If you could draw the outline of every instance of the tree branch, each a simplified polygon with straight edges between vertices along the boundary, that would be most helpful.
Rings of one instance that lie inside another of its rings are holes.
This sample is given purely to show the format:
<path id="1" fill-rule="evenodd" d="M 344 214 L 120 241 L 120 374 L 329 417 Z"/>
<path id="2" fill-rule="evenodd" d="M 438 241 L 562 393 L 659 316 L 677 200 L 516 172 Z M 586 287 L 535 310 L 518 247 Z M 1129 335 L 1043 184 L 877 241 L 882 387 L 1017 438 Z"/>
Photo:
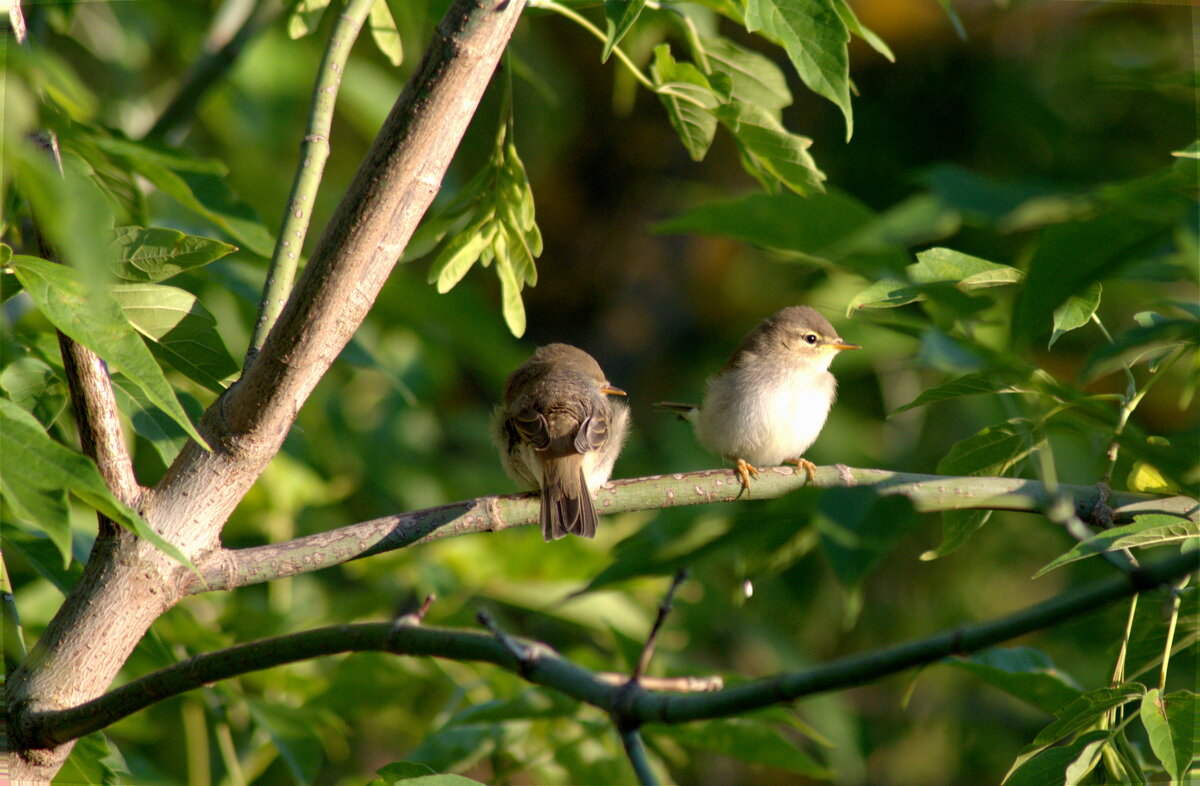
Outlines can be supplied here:
<path id="1" fill-rule="evenodd" d="M 300 154 L 286 208 L 267 271 L 252 337 L 244 362 L 246 368 L 252 364 L 290 295 L 330 149 L 330 136 L 335 106 L 347 59 L 375 0 L 347 0 L 344 9 L 335 18 L 313 88 L 305 134 L 300 147 Z"/>
<path id="2" fill-rule="evenodd" d="M 967 654 L 1094 611 L 1116 600 L 1170 583 L 1200 568 L 1195 553 L 1182 553 L 1130 573 L 1115 575 L 1060 595 L 997 620 L 958 628 L 883 650 L 848 657 L 803 672 L 785 673 L 712 692 L 680 695 L 648 690 L 634 685 L 635 695 L 629 696 L 629 684 L 620 684 L 571 662 L 544 644 L 478 631 L 426 627 L 414 624 L 364 623 L 332 626 L 238 645 L 218 652 L 197 656 L 135 680 L 100 697 L 74 707 L 35 713 L 30 716 L 29 741 L 39 747 L 58 745 L 100 729 L 163 700 L 219 680 L 323 655 L 370 651 L 490 663 L 522 676 L 528 682 L 550 688 L 613 714 L 620 728 L 636 728 L 645 723 L 677 723 L 736 715 L 810 695 L 862 685 L 915 666 L 937 662 L 945 657 Z"/>
<path id="3" fill-rule="evenodd" d="M 536 497 L 527 494 L 484 497 L 371 520 L 277 544 L 234 550 L 216 550 L 197 563 L 204 582 L 190 577 L 185 588 L 186 593 L 231 589 L 316 570 L 424 542 L 474 533 L 491 532 L 537 523 L 538 509 Z M 1052 501 L 1043 484 L 1033 480 L 984 477 L 954 477 L 849 468 L 840 465 L 818 468 L 813 487 L 868 486 L 884 494 L 903 494 L 911 499 L 918 511 L 931 512 L 960 509 L 994 509 L 1039 512 Z M 807 485 L 805 475 L 788 466 L 764 469 L 747 498 L 732 470 L 712 470 L 620 480 L 605 485 L 597 496 L 597 509 L 609 514 L 689 505 L 777 498 Z M 1116 519 L 1129 522 L 1133 515 L 1153 512 L 1200 520 L 1200 503 L 1190 498 L 1116 492 L 1109 499 Z M 1101 493 L 1099 487 L 1059 485 L 1060 492 L 1073 498 L 1077 515 L 1087 522 Z"/>

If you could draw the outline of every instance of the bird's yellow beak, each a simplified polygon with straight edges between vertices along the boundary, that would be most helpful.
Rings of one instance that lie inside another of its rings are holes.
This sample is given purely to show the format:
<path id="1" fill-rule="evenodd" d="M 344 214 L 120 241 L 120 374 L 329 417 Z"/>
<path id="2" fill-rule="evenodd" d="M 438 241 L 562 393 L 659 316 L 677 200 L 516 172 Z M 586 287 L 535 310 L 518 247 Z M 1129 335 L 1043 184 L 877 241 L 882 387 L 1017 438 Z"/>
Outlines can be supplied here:
<path id="1" fill-rule="evenodd" d="M 841 342 L 833 344 L 829 346 L 833 349 L 841 351 L 846 350 L 855 350 L 863 348 L 859 345 L 850 343 Z"/>
<path id="2" fill-rule="evenodd" d="M 627 396 L 626 392 L 614 386 L 607 385 L 600 388 L 601 392 L 607 394 L 612 395 Z"/>

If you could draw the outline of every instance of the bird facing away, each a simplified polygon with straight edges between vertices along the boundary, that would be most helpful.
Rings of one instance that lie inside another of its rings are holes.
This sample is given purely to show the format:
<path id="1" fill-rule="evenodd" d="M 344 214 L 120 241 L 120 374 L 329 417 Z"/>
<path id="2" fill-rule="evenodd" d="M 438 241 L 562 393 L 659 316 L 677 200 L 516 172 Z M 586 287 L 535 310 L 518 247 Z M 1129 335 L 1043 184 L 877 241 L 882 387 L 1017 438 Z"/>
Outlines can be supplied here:
<path id="1" fill-rule="evenodd" d="M 594 538 L 598 518 L 592 498 L 600 486 L 608 479 L 627 432 L 630 411 L 623 402 L 609 400 L 608 395 L 626 395 L 608 382 L 598 363 L 587 353 L 571 345 L 556 343 L 541 347 L 509 376 L 505 386 L 503 406 L 497 410 L 493 431 L 505 469 L 515 482 L 530 490 L 540 490 L 540 522 L 546 542 L 570 534 Z"/>
<path id="2" fill-rule="evenodd" d="M 708 379 L 706 394 L 700 407 L 663 402 L 662 407 L 675 410 L 694 424 L 699 444 L 735 463 L 744 489 L 749 489 L 750 475 L 758 476 L 758 467 L 791 462 L 803 467 L 811 481 L 815 476 L 815 466 L 802 456 L 819 435 L 836 395 L 836 379 L 827 369 L 838 351 L 861 348 L 840 338 L 831 324 L 815 310 L 806 306 L 793 306 L 782 309 L 755 327 L 741 342 L 720 372 Z"/>

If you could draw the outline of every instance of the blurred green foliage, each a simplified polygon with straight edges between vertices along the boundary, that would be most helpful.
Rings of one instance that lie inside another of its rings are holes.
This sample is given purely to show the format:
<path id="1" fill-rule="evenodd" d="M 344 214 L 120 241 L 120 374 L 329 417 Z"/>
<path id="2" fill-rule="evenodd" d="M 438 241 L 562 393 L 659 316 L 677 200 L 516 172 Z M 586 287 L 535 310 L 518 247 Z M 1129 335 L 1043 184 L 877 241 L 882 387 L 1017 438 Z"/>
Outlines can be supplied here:
<path id="1" fill-rule="evenodd" d="M 821 45 L 850 64 L 845 83 L 808 72 L 787 29 L 800 29 L 799 1 L 771 22 L 767 0 L 645 4 L 635 22 L 608 3 L 562 3 L 606 31 L 604 43 L 546 2 L 528 11 L 434 206 L 421 249 L 410 248 L 362 328 L 304 407 L 284 447 L 223 530 L 227 548 L 262 544 L 458 499 L 512 491 L 487 436 L 505 377 L 537 344 L 563 340 L 587 348 L 630 397 L 635 429 L 614 475 L 624 477 L 714 467 L 683 425 L 650 410 L 651 401 L 696 399 L 742 335 L 768 313 L 796 302 L 818 307 L 862 350 L 836 360 L 841 396 L 808 459 L 905 471 L 1009 475 L 1091 485 L 1110 472 L 1106 451 L 1122 425 L 1112 487 L 1198 495 L 1196 115 L 1190 13 L 1184 6 L 1038 2 L 964 6 L 950 18 L 933 4 L 880 0 L 816 3 L 844 25 Z M 655 674 L 724 674 L 727 683 L 799 668 L 1009 612 L 1113 569 L 1094 558 L 1030 579 L 1076 543 L 1046 517 L 1006 513 L 935 516 L 852 491 L 605 517 L 597 540 L 543 543 L 534 528 L 446 540 L 236 591 L 192 597 L 162 616 L 128 661 L 123 679 L 234 643 L 335 622 L 387 619 L 436 594 L 429 622 L 474 627 L 477 608 L 489 607 L 508 631 L 545 641 L 586 667 L 629 671 L 672 572 L 691 566 L 657 649 Z M 91 293 L 121 280 L 169 294 L 191 321 L 141 330 L 174 395 L 149 374 L 114 367 L 141 483 L 155 484 L 247 345 L 276 223 L 283 211 L 329 18 L 320 2 L 261 27 L 184 128 L 158 141 L 143 140 L 198 58 L 228 38 L 249 3 L 29 4 L 29 46 L 5 43 L 4 237 L 16 254 L 37 255 L 27 217 L 42 198 L 51 235 Z M 1196 595 L 1185 594 L 1165 691 L 1179 701 L 1157 726 L 1147 690 L 1108 687 L 1130 608 L 1117 606 L 989 653 L 748 717 L 644 731 L 656 767 L 679 783 L 997 783 L 1026 754 L 1013 781 L 1053 782 L 1071 762 L 1106 757 L 1090 775 L 1183 768 L 1179 714 L 1194 703 Z M 451 770 L 490 783 L 618 783 L 633 777 L 608 717 L 488 666 L 368 655 L 334 657 L 247 675 L 158 705 L 79 742 L 59 782 L 351 784 Z M 396 28 L 378 11 L 347 67 L 313 227 L 325 223 L 448 3 L 384 1 Z M 83 477 L 55 498 L 57 528 L 38 526 L 5 493 L 3 553 L 26 642 L 35 641 L 76 576 L 96 531 L 92 510 L 64 501 L 92 481 Z M 2 392 L 58 443 L 77 446 L 50 310 L 5 248 Z M 436 242 L 505 207 L 477 178 L 491 171 L 527 199 L 490 237 L 528 235 L 527 288 L 462 268 L 443 294 Z M 1166 633 L 1162 591 L 1136 605 L 1124 676 L 1155 689 Z M 61 195 L 38 193 L 37 152 L 27 135 L 56 130 L 68 175 Z M 1124 545 L 1170 547 L 1180 539 L 1158 521 L 1138 521 Z M 608 49 L 617 45 L 664 93 L 652 96 Z M 1118 704 L 1134 719 L 1120 738 L 1101 722 Z M 198 351 L 172 352 L 170 331 Z"/>

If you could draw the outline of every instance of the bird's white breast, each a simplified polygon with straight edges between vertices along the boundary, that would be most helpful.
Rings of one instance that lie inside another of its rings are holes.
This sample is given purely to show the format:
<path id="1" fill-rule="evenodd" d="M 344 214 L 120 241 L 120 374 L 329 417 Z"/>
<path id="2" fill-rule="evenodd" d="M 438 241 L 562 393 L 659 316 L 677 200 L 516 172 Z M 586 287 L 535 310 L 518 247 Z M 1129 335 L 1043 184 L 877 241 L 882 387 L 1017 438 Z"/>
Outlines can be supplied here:
<path id="1" fill-rule="evenodd" d="M 765 374 L 750 372 L 743 368 L 731 370 L 711 380 L 697 422 L 697 432 L 700 442 L 708 448 L 730 459 L 741 458 L 755 465 L 775 465 L 802 456 L 815 440 L 823 427 L 834 398 L 836 383 L 833 376 L 824 369 L 775 369 Z"/>

